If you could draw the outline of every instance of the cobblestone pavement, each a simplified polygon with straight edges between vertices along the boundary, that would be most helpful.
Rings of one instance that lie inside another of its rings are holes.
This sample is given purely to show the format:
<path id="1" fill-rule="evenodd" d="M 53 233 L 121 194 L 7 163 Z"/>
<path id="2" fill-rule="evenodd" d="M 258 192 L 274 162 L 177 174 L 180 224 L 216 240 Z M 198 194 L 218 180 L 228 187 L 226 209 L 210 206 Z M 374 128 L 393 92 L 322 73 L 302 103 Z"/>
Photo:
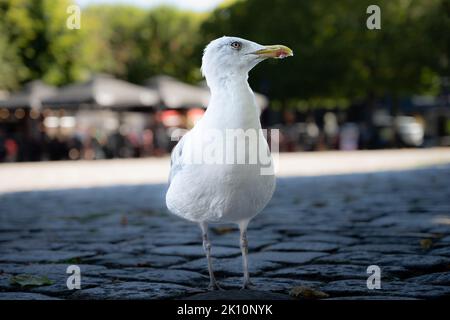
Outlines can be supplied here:
<path id="1" fill-rule="evenodd" d="M 237 229 L 233 226 L 213 226 L 211 233 L 215 268 L 220 282 L 228 291 L 204 293 L 208 283 L 206 261 L 203 255 L 199 227 L 168 214 L 164 204 L 165 185 L 116 186 L 52 191 L 41 191 L 0 194 L 0 299 L 108 299 L 259 298 L 288 299 L 295 295 L 336 299 L 426 299 L 450 297 L 450 165 L 425 169 L 332 176 L 279 178 L 275 196 L 267 208 L 251 222 L 249 230 L 250 270 L 256 290 L 242 291 L 234 290 L 241 285 L 241 262 Z M 81 290 L 68 290 L 66 268 L 73 263 L 81 267 Z M 369 290 L 366 285 L 368 265 L 378 265 L 381 269 L 381 289 Z"/>

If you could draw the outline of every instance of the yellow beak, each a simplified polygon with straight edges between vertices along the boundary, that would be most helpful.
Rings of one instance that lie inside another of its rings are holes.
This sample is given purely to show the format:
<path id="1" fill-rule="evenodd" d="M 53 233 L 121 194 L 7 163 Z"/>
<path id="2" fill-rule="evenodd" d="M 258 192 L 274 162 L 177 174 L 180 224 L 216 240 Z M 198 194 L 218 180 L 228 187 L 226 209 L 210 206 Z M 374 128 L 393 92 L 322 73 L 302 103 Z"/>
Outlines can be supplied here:
<path id="1" fill-rule="evenodd" d="M 258 50 L 252 53 L 263 57 L 273 58 L 277 58 L 280 59 L 285 58 L 291 56 L 293 56 L 293 51 L 289 48 L 283 45 L 268 45 L 270 46 L 265 46 L 265 48 Z"/>

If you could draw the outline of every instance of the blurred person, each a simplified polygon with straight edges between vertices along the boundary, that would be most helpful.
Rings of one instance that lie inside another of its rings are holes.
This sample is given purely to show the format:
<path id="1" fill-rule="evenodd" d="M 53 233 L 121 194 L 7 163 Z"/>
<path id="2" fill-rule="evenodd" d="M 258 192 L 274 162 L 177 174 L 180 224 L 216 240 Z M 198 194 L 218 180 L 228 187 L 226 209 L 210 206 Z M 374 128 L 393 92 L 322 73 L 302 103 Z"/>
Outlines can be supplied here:
<path id="1" fill-rule="evenodd" d="M 97 131 L 97 133 L 95 137 L 96 142 L 96 150 L 95 148 L 96 154 L 96 159 L 105 159 L 108 151 L 107 141 L 107 137 L 105 133 L 102 131 Z"/>
<path id="2" fill-rule="evenodd" d="M 161 124 L 157 124 L 155 129 L 154 130 L 155 139 L 154 140 L 154 147 L 155 155 L 160 155 L 168 153 L 171 150 L 170 145 L 170 139 L 169 130 L 168 130 Z"/>
<path id="3" fill-rule="evenodd" d="M 70 160 L 79 160 L 81 157 L 83 144 L 81 139 L 79 135 L 75 134 L 69 139 L 68 144 L 69 153 L 68 155 Z"/>
<path id="4" fill-rule="evenodd" d="M 134 131 L 130 131 L 126 136 L 128 144 L 127 142 L 127 144 L 129 149 L 128 151 L 129 157 L 136 158 L 138 158 L 140 153 L 140 138 L 138 134 Z"/>
<path id="5" fill-rule="evenodd" d="M 100 159 L 104 158 L 104 153 L 101 144 L 96 135 L 96 129 L 92 128 L 88 130 L 88 133 L 85 138 L 83 142 L 83 159 L 87 160 L 91 160 Z"/>
<path id="6" fill-rule="evenodd" d="M 6 146 L 5 147 L 6 140 L 4 132 L 0 127 L 0 162 L 4 162 L 6 158 L 7 153 Z"/>
<path id="7" fill-rule="evenodd" d="M 107 150 L 108 150 L 107 154 L 107 158 L 117 158 L 121 157 L 121 150 L 124 148 L 125 144 L 125 138 L 121 133 L 120 131 L 116 131 L 107 137 Z"/>
<path id="8" fill-rule="evenodd" d="M 85 160 L 94 160 L 95 158 L 95 154 L 94 143 L 95 145 L 94 138 L 89 134 L 85 136 L 84 140 L 83 138 L 82 158 Z"/>
<path id="9" fill-rule="evenodd" d="M 339 148 L 340 150 L 344 150 L 348 151 L 353 150 L 357 150 L 358 148 L 359 134 L 359 130 L 358 126 L 354 123 L 352 123 L 348 122 L 343 125 L 340 131 Z"/>
<path id="10" fill-rule="evenodd" d="M 364 122 L 359 122 L 358 126 L 359 128 L 360 136 L 359 140 L 358 149 L 364 150 L 369 149 L 370 149 L 373 143 L 373 134 L 368 124 Z"/>
<path id="11" fill-rule="evenodd" d="M 312 151 L 317 150 L 318 143 L 319 141 L 320 131 L 318 126 L 313 116 L 309 116 L 306 121 L 305 140 L 304 145 L 305 143 L 305 151 Z"/>
<path id="12" fill-rule="evenodd" d="M 153 155 L 154 149 L 154 135 L 152 130 L 148 128 L 143 131 L 142 136 L 142 143 L 140 155 L 141 156 L 145 157 Z"/>
<path id="13" fill-rule="evenodd" d="M 328 149 L 335 149 L 337 148 L 339 129 L 337 118 L 336 114 L 332 112 L 326 112 L 323 118 L 324 122 L 324 126 L 323 127 L 325 143 Z"/>
<path id="14" fill-rule="evenodd" d="M 4 146 L 6 151 L 6 155 L 5 158 L 6 162 L 14 162 L 17 160 L 18 148 L 18 144 L 15 139 L 11 138 L 7 138 L 5 141 Z"/>
<path id="15" fill-rule="evenodd" d="M 300 134 L 298 125 L 296 121 L 296 116 L 294 112 L 290 110 L 286 110 L 283 114 L 284 124 L 281 129 L 282 139 L 282 146 L 280 146 L 283 151 L 294 152 L 298 150 L 298 147 Z"/>

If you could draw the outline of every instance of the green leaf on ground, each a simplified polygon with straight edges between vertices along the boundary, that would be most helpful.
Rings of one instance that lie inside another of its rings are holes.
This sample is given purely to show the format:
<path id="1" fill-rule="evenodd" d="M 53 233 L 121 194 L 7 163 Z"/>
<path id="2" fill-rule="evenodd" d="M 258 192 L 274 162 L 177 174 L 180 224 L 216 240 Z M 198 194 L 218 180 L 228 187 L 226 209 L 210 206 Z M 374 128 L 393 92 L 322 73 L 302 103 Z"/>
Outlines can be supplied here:
<path id="1" fill-rule="evenodd" d="M 296 286 L 291 289 L 289 293 L 290 296 L 295 298 L 314 299 L 322 299 L 330 297 L 327 293 L 311 288 L 303 286 Z"/>
<path id="2" fill-rule="evenodd" d="M 426 250 L 430 249 L 433 245 L 433 243 L 432 239 L 421 239 L 420 241 L 420 245 L 422 249 Z"/>
<path id="3" fill-rule="evenodd" d="M 10 280 L 12 284 L 18 285 L 22 287 L 29 287 L 42 286 L 53 285 L 51 284 L 55 283 L 46 276 L 38 276 L 27 274 L 22 274 L 14 276 L 10 279 Z"/>

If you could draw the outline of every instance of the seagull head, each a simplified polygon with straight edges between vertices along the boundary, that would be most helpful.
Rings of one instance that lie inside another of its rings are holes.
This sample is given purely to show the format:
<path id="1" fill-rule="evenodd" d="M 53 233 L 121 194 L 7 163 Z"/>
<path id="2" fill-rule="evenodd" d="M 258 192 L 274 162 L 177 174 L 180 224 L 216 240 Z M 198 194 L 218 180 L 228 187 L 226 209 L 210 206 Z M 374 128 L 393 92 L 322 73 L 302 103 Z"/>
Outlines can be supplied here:
<path id="1" fill-rule="evenodd" d="M 208 85 L 237 77 L 243 77 L 247 79 L 249 71 L 260 62 L 269 58 L 275 58 L 279 59 L 293 56 L 293 51 L 288 47 L 281 45 L 261 45 L 251 41 L 236 37 L 225 36 L 214 40 L 207 45 L 204 51 L 202 62 L 202 73 L 206 79 Z"/>

